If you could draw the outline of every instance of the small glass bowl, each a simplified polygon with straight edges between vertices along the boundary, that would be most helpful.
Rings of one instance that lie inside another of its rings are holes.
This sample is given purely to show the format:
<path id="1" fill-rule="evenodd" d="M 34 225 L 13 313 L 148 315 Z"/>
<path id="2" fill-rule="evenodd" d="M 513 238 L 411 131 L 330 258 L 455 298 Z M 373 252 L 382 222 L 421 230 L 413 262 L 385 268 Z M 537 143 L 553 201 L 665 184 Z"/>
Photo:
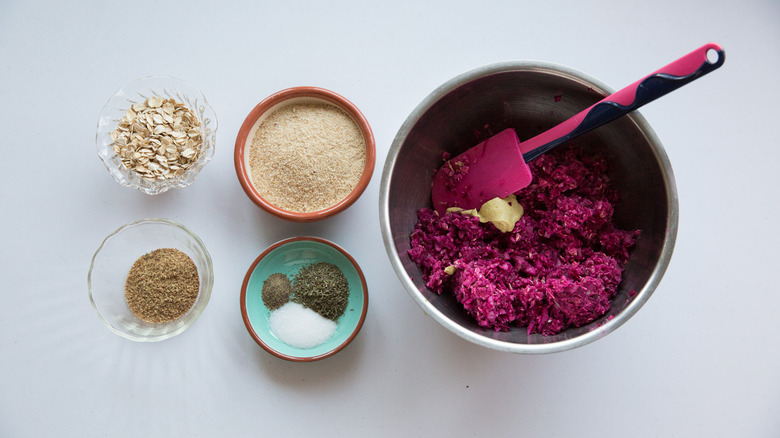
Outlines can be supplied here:
<path id="1" fill-rule="evenodd" d="M 200 316 L 209 301 L 213 283 L 213 271 L 212 260 L 202 241 L 183 225 L 167 219 L 142 219 L 124 225 L 106 237 L 92 258 L 87 280 L 90 300 L 101 320 L 115 333 L 133 341 L 152 342 L 167 339 L 183 332 Z M 180 250 L 189 256 L 197 267 L 200 286 L 198 296 L 193 306 L 185 315 L 169 323 L 154 324 L 141 320 L 130 311 L 125 298 L 125 282 L 130 269 L 134 262 L 143 255 L 160 248 L 172 248 Z"/>
<path id="2" fill-rule="evenodd" d="M 367 284 L 363 273 L 355 259 L 343 249 L 330 241 L 315 237 L 300 236 L 283 240 L 272 245 L 256 258 L 246 273 L 241 289 L 240 304 L 243 319 L 250 336 L 265 350 L 276 357 L 295 362 L 311 362 L 332 356 L 349 345 L 361 329 L 366 317 L 368 306 L 368 293 Z M 335 265 L 344 273 L 349 285 L 348 305 L 343 315 L 339 318 L 336 331 L 328 341 L 316 347 L 305 349 L 293 347 L 280 340 L 270 329 L 270 310 L 263 304 L 261 295 L 263 282 L 273 273 L 282 273 L 291 278 L 304 266 L 319 262 L 327 262 Z"/>
<path id="3" fill-rule="evenodd" d="M 124 86 L 111 97 L 101 111 L 97 126 L 96 142 L 98 155 L 114 179 L 122 185 L 135 188 L 149 195 L 156 195 L 173 188 L 186 187 L 194 181 L 201 170 L 212 158 L 214 154 L 217 125 L 216 114 L 199 88 L 188 82 L 168 76 L 150 76 L 133 81 Z M 164 180 L 151 180 L 143 178 L 136 172 L 125 167 L 113 149 L 114 142 L 110 133 L 115 130 L 122 117 L 132 104 L 143 101 L 152 96 L 171 98 L 186 105 L 195 115 L 200 122 L 203 140 L 202 149 L 197 161 L 180 176 Z"/>

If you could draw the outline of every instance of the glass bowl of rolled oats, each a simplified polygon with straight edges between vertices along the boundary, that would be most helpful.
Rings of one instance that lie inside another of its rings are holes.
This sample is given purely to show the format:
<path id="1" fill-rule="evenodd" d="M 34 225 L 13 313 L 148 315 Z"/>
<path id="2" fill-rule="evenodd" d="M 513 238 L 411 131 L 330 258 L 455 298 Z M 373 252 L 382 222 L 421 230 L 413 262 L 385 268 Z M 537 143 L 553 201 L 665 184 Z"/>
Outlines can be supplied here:
<path id="1" fill-rule="evenodd" d="M 217 121 L 216 114 L 201 91 L 194 84 L 169 76 L 151 76 L 136 80 L 124 86 L 111 97 L 102 110 L 98 122 L 96 138 L 98 155 L 114 179 L 122 185 L 135 188 L 149 195 L 156 195 L 173 188 L 185 187 L 193 183 L 198 174 L 214 155 Z"/>

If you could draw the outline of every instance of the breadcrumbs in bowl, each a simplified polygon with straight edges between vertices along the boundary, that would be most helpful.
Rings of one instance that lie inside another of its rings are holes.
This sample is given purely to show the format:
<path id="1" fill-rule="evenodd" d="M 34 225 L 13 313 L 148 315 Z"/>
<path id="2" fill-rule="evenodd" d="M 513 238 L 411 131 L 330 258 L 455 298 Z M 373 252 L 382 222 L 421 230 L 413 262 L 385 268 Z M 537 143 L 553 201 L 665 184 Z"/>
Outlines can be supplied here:
<path id="1" fill-rule="evenodd" d="M 370 125 L 355 105 L 332 91 L 314 87 L 295 87 L 278 92 L 261 101 L 248 115 L 237 136 L 234 159 L 238 178 L 248 197 L 263 209 L 279 217 L 296 222 L 309 222 L 329 217 L 346 209 L 362 194 L 372 177 L 375 161 L 375 144 Z"/>

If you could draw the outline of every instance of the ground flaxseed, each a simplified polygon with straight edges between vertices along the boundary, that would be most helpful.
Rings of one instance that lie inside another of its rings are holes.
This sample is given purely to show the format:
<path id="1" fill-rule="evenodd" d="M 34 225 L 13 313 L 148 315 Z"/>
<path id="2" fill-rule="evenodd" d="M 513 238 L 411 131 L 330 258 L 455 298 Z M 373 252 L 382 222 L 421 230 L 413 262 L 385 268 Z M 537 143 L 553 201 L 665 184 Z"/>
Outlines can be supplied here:
<path id="1" fill-rule="evenodd" d="M 199 290 L 199 281 L 198 270 L 192 259 L 180 250 L 169 248 L 161 248 L 153 251 L 142 256 L 134 262 L 127 277 L 125 287 L 125 295 L 127 303 L 132 313 L 146 322 L 158 324 L 172 321 L 182 316 L 190 310 L 196 301 Z"/>
<path id="2" fill-rule="evenodd" d="M 275 206 L 293 212 L 314 212 L 333 206 L 348 196 L 358 184 L 366 163 L 366 145 L 360 129 L 349 115 L 335 105 L 315 103 L 295 103 L 280 108 L 268 116 L 257 129 L 249 149 L 248 158 L 252 183 L 262 197 Z"/>

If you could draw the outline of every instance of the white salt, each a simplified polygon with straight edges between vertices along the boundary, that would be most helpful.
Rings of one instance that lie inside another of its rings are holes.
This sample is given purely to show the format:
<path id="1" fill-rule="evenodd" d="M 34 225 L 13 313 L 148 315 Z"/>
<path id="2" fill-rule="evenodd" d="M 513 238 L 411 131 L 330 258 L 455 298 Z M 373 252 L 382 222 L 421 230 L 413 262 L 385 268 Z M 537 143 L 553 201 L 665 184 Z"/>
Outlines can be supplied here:
<path id="1" fill-rule="evenodd" d="M 289 302 L 271 313 L 269 319 L 271 331 L 283 342 L 293 347 L 303 349 L 313 348 L 324 343 L 334 334 L 337 327 L 337 323 L 320 315 L 316 312 L 297 303 Z"/>

